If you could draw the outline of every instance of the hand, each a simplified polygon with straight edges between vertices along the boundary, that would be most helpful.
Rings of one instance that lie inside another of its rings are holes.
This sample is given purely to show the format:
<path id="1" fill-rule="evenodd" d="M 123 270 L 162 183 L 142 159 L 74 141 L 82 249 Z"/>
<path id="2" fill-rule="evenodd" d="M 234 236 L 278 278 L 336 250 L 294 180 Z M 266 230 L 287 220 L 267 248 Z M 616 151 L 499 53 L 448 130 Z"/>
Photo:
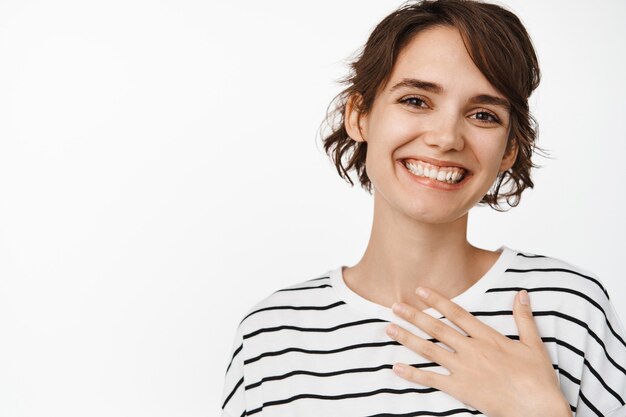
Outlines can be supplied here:
<path id="1" fill-rule="evenodd" d="M 460 306 L 433 290 L 427 290 L 427 296 L 422 298 L 425 303 L 437 310 L 471 337 L 467 337 L 443 322 L 404 303 L 395 303 L 392 309 L 398 316 L 413 324 L 452 349 L 452 352 L 430 341 L 424 339 L 394 324 L 386 326 L 389 336 L 426 358 L 446 368 L 451 375 L 445 375 L 400 364 L 394 365 L 394 371 L 407 380 L 438 389 L 491 417 L 516 417 L 520 416 L 553 417 L 571 417 L 572 413 L 568 402 L 560 390 L 552 362 L 543 344 L 534 321 L 530 304 L 525 305 L 520 302 L 521 290 L 515 297 L 513 313 L 519 333 L 519 341 L 510 339 L 479 320 Z M 393 328 L 398 332 L 394 337 Z"/>

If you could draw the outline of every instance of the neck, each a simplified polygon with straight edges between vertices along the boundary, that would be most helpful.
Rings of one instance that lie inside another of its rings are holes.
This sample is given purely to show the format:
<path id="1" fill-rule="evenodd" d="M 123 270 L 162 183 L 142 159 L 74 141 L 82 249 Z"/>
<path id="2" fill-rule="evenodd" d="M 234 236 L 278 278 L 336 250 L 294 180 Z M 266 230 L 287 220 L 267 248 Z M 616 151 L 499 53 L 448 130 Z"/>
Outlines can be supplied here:
<path id="1" fill-rule="evenodd" d="M 403 302 L 422 310 L 428 307 L 418 299 L 414 290 L 419 286 L 424 286 L 435 290 L 448 298 L 453 298 L 473 285 L 497 261 L 498 253 L 484 250 L 472 246 L 466 239 L 468 213 L 452 222 L 438 224 L 417 222 L 389 206 L 384 198 L 377 198 L 375 194 L 373 223 L 369 243 L 361 260 L 353 267 L 344 269 L 344 279 L 349 287 L 367 299 L 389 308 L 395 302 Z"/>

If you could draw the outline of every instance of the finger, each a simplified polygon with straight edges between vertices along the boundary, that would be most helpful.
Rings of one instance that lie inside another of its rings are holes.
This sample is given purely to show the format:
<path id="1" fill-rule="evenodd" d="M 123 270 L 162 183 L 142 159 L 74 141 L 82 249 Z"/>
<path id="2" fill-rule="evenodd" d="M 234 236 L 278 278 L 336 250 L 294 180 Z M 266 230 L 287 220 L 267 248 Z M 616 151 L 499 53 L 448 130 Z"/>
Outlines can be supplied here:
<path id="1" fill-rule="evenodd" d="M 447 391 L 448 376 L 431 371 L 421 370 L 409 365 L 400 363 L 396 363 L 393 367 L 394 372 L 403 378 L 424 386 L 435 388 L 441 391 Z"/>
<path id="2" fill-rule="evenodd" d="M 422 287 L 418 287 L 416 292 L 426 304 L 430 305 L 442 314 L 449 320 L 465 331 L 469 335 L 474 338 L 489 338 L 494 339 L 504 336 L 482 322 L 460 306 L 432 289 Z M 421 289 L 426 290 L 425 294 L 420 292 Z"/>
<path id="3" fill-rule="evenodd" d="M 439 341 L 449 346 L 455 350 L 459 350 L 463 343 L 467 342 L 466 336 L 460 333 L 440 320 L 438 320 L 431 316 L 409 305 L 402 303 L 393 303 L 392 308 L 393 312 L 405 320 L 411 323 Z"/>
<path id="4" fill-rule="evenodd" d="M 520 290 L 516 295 L 513 312 L 514 312 L 514 318 L 518 329 L 521 342 L 529 346 L 534 346 L 543 345 L 543 344 L 536 325 L 530 304 L 530 297 L 526 290 Z M 521 303 L 525 296 L 528 301 L 527 304 Z"/>
<path id="5" fill-rule="evenodd" d="M 392 323 L 390 323 L 386 328 L 387 334 L 395 340 L 419 354 L 423 357 L 442 366 L 450 366 L 453 362 L 455 353 L 451 352 L 432 342 L 419 337 L 397 325 Z"/>

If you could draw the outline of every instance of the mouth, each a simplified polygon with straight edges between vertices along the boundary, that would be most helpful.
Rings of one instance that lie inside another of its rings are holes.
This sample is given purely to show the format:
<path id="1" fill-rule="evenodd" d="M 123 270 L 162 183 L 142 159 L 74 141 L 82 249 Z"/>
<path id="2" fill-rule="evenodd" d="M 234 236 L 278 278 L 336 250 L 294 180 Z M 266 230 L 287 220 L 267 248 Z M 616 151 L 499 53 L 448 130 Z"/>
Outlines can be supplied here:
<path id="1" fill-rule="evenodd" d="M 464 168 L 456 167 L 442 167 L 430 164 L 424 161 L 413 159 L 404 159 L 399 161 L 413 176 L 431 181 L 435 184 L 448 185 L 455 185 L 465 183 L 467 179 L 473 175 L 470 171 Z"/>

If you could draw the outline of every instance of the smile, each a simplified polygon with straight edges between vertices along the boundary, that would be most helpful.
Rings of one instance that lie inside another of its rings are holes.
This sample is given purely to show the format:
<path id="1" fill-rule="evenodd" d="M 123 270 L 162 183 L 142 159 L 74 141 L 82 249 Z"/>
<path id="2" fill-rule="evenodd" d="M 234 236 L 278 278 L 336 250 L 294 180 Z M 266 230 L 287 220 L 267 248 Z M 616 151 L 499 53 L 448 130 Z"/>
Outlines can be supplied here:
<path id="1" fill-rule="evenodd" d="M 408 170 L 415 175 L 430 178 L 439 181 L 454 184 L 461 181 L 467 171 L 461 168 L 453 167 L 440 167 L 421 161 L 409 162 L 405 159 L 403 163 Z"/>

